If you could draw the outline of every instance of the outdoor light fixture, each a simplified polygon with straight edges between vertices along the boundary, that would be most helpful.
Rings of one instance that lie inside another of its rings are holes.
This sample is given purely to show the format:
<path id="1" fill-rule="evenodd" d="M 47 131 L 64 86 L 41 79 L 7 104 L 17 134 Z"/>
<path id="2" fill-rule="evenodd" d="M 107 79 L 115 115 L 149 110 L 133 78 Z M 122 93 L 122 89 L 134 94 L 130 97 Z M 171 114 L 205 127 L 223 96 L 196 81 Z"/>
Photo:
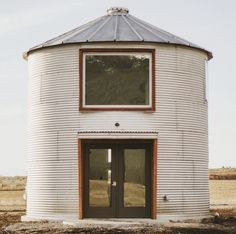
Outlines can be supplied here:
<path id="1" fill-rule="evenodd" d="M 168 201 L 168 199 L 167 195 L 164 195 L 163 198 L 164 201 Z"/>

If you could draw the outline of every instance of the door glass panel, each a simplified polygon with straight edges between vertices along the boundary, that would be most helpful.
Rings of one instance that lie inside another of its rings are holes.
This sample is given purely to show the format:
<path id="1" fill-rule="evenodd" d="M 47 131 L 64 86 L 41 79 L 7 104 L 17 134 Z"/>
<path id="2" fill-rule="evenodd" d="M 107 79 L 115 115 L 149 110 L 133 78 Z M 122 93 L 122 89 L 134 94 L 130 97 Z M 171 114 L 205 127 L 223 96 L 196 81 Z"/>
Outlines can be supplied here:
<path id="1" fill-rule="evenodd" d="M 145 149 L 125 149 L 124 152 L 124 203 L 124 207 L 145 207 L 146 205 L 146 196 L 145 191 L 146 189 L 145 171 Z"/>
<path id="2" fill-rule="evenodd" d="M 112 158 L 111 149 L 89 149 L 89 206 L 92 207 L 110 207 L 111 205 L 111 178 L 112 174 L 111 167 Z"/>

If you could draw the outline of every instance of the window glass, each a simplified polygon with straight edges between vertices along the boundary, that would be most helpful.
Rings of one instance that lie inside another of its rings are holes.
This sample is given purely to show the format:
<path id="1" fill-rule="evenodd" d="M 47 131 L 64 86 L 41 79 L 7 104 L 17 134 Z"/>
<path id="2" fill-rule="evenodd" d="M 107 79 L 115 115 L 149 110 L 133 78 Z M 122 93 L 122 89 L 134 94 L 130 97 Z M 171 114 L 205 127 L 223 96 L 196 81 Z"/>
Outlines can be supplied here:
<path id="1" fill-rule="evenodd" d="M 114 106 L 137 105 L 146 106 L 150 105 L 150 54 L 145 53 L 117 54 L 108 54 L 85 54 L 85 92 L 85 105 L 107 105 Z"/>

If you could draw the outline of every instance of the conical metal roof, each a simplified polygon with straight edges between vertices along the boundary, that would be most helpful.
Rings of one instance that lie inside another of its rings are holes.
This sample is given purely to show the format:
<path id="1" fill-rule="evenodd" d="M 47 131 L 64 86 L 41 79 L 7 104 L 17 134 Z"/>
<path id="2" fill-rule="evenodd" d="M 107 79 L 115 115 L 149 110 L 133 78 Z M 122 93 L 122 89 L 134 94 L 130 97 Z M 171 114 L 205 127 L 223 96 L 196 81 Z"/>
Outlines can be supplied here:
<path id="1" fill-rule="evenodd" d="M 211 59 L 212 57 L 212 53 L 197 45 L 172 34 L 135 17 L 129 14 L 129 10 L 126 8 L 116 7 L 112 7 L 107 10 L 107 15 L 98 18 L 84 25 L 78 27 L 70 31 L 50 40 L 43 43 L 30 49 L 25 55 L 27 55 L 31 51 L 42 48 L 47 47 L 64 44 L 86 43 L 93 42 L 139 42 L 160 43 L 164 43 L 182 45 L 191 47 L 199 49 L 204 51 L 208 54 L 208 58 Z"/>

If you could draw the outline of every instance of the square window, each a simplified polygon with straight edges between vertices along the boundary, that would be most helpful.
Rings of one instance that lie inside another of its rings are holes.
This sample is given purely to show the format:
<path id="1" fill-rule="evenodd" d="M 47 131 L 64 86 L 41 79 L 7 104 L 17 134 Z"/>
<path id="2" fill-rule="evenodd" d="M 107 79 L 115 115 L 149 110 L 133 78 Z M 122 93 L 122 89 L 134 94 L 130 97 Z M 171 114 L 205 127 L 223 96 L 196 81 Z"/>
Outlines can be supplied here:
<path id="1" fill-rule="evenodd" d="M 82 78 L 80 84 L 80 90 L 81 94 L 80 107 L 81 110 L 96 110 L 103 109 L 101 110 L 121 109 L 123 110 L 146 109 L 152 110 L 153 106 L 153 98 L 154 94 L 153 89 L 154 82 L 153 66 L 153 50 L 105 50 L 87 49 L 85 50 L 81 50 L 80 60 L 81 59 L 80 67 Z"/>

